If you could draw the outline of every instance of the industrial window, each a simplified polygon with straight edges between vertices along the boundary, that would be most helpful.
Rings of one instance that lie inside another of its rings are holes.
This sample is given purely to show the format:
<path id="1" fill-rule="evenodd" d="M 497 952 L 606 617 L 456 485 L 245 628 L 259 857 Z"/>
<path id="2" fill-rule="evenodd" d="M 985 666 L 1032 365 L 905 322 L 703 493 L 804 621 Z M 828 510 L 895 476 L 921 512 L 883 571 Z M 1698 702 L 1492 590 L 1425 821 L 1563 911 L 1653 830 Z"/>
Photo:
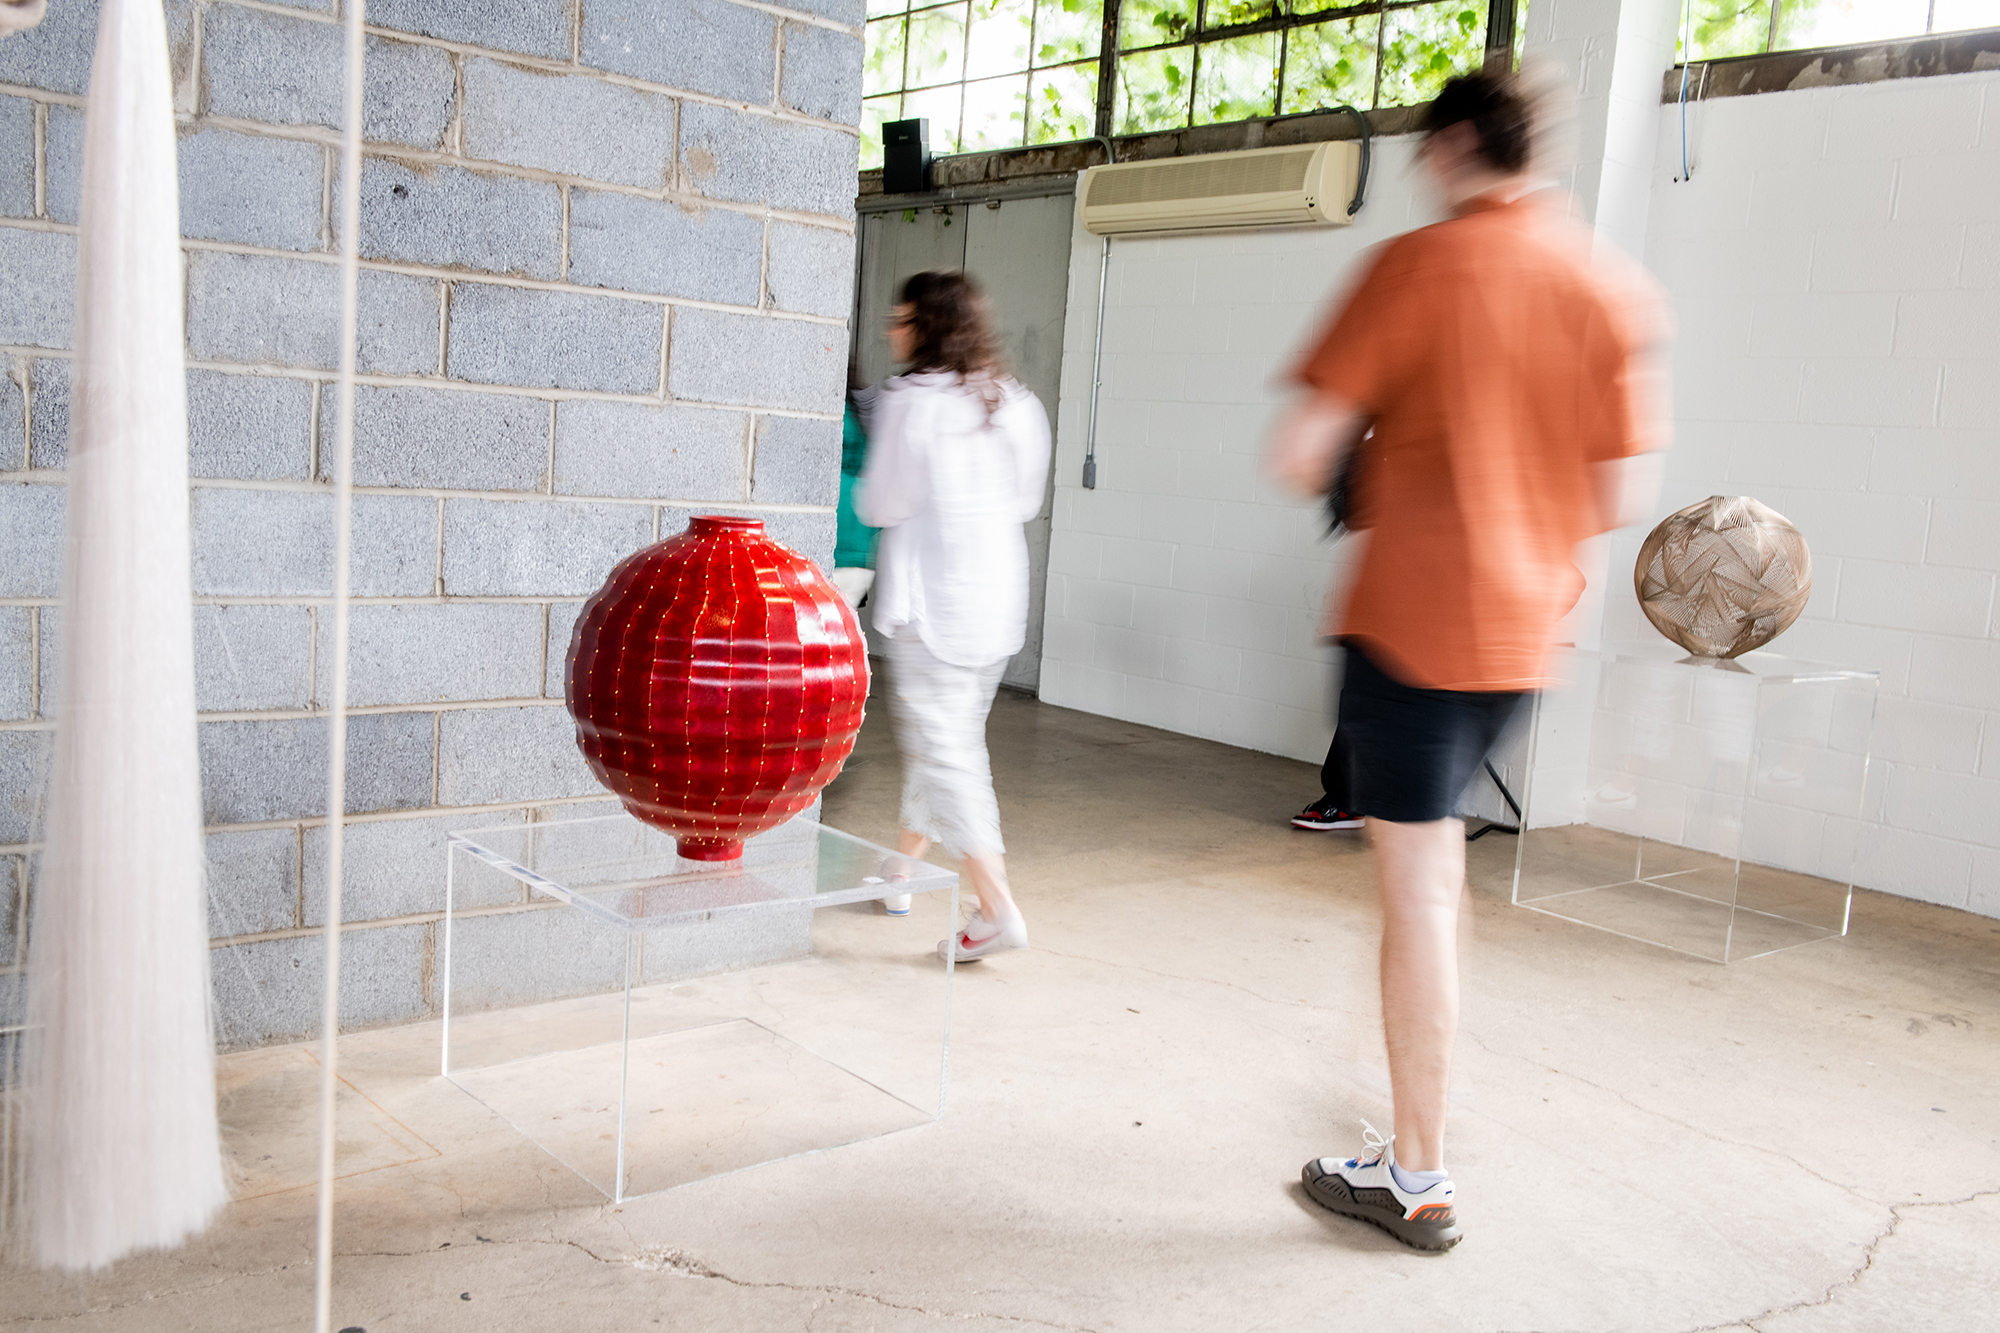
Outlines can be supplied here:
<path id="1" fill-rule="evenodd" d="M 1697 61 L 1780 51 L 1870 43 L 1952 31 L 2000 26 L 2000 0 L 1693 0 L 1682 29 L 1680 59 Z"/>
<path id="2" fill-rule="evenodd" d="M 906 10 L 900 0 L 871 0 L 866 35 L 861 167 L 880 166 L 882 123 L 905 118 L 928 118 L 932 151 L 951 153 L 1071 140 L 1094 135 L 1104 0 L 959 0 L 935 6 L 918 2 Z"/>
<path id="3" fill-rule="evenodd" d="M 1128 134 L 1286 114 L 1345 104 L 1366 108 L 1415 104 L 1431 100 L 1449 76 L 1480 65 L 1487 40 L 1487 6 L 1483 0 L 1436 0 L 1337 7 L 1290 0 L 1124 0 L 1121 17 L 1113 132 Z"/>
<path id="4" fill-rule="evenodd" d="M 1040 144 L 1110 133 L 1129 134 L 1295 113 L 1345 104 L 1366 108 L 1428 102 L 1451 74 L 1479 66 L 1488 47 L 1515 48 L 1526 5 L 1519 0 L 1378 0 L 1354 5 L 1315 0 L 955 0 L 941 5 L 909 0 L 870 0 L 861 165 L 865 170 L 881 162 L 880 126 L 888 120 L 927 117 L 933 151 L 951 153 Z M 1115 52 L 1102 50 L 1104 33 L 1116 29 Z"/>

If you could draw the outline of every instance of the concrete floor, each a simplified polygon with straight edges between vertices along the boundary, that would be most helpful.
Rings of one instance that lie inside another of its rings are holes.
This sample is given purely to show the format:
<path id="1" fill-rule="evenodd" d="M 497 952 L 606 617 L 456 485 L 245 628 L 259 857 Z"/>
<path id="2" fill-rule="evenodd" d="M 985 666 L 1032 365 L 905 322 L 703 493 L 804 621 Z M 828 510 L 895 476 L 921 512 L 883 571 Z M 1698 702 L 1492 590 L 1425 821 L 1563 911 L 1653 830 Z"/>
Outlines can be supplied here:
<path id="1" fill-rule="evenodd" d="M 1368 857 L 1353 835 L 1294 833 L 1282 818 L 1315 792 L 1311 767 L 1002 696 L 991 731 L 1014 877 L 1036 948 L 958 973 L 950 1109 L 942 1123 L 613 1206 L 435 1074 L 435 1024 L 358 1034 L 344 1043 L 344 1170 L 339 1206 L 334 1327 L 387 1330 L 1146 1330 L 1962 1330 L 2000 1327 L 2000 987 L 2000 922 L 1862 892 L 1848 938 L 1723 968 L 1518 910 L 1504 902 L 1512 839 L 1474 843 L 1462 1030 L 1449 1153 L 1468 1239 L 1448 1256 L 1423 1256 L 1306 1202 L 1296 1176 L 1306 1157 L 1356 1149 L 1359 1117 L 1390 1123 L 1374 986 Z M 0 1325 L 112 1330 L 304 1328 L 311 1322 L 311 1052 L 288 1046 L 224 1060 L 242 1196 L 207 1236 L 175 1253 L 133 1259 L 90 1281 L 0 1272 Z M 827 822 L 879 840 L 893 834 L 897 765 L 880 709 L 826 805 Z"/>

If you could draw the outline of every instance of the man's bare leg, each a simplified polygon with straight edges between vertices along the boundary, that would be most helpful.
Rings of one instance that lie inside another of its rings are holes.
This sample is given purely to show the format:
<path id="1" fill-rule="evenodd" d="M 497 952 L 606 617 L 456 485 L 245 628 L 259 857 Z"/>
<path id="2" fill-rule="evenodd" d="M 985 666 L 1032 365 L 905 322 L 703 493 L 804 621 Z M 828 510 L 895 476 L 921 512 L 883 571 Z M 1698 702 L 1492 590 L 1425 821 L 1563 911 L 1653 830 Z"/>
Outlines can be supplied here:
<path id="1" fill-rule="evenodd" d="M 1377 879 L 1383 911 L 1383 934 L 1380 959 L 1382 1002 L 1394 1106 L 1397 1162 L 1406 1170 L 1441 1170 L 1451 1060 L 1458 1010 L 1456 925 L 1464 881 L 1464 829 L 1460 819 L 1398 824 L 1370 817 L 1367 822 L 1377 861 Z"/>

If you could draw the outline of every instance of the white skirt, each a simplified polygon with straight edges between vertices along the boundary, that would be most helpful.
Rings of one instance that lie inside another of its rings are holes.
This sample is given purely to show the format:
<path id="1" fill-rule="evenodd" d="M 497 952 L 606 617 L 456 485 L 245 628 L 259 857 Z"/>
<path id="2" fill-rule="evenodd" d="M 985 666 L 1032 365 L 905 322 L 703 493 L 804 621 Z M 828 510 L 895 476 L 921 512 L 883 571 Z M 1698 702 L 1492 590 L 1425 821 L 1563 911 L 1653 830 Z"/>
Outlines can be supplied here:
<path id="1" fill-rule="evenodd" d="M 901 826 L 940 844 L 954 857 L 999 855 L 1004 852 L 985 736 L 986 721 L 1008 658 L 975 668 L 957 666 L 937 659 L 915 633 L 907 627 L 888 641 L 893 718 L 904 765 Z"/>

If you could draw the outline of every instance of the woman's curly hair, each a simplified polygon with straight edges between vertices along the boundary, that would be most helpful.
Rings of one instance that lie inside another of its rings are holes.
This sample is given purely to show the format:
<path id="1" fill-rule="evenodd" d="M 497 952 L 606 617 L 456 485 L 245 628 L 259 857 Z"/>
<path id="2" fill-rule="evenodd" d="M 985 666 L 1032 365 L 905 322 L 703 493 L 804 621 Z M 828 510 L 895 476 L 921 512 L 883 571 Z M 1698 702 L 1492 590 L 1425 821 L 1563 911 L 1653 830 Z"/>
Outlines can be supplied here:
<path id="1" fill-rule="evenodd" d="M 987 300 L 978 285 L 961 270 L 917 272 L 905 281 L 900 289 L 898 303 L 909 308 L 908 322 L 914 342 L 910 370 L 954 372 L 978 391 L 990 415 L 1002 397 L 1000 382 L 1007 372 L 992 329 Z"/>

